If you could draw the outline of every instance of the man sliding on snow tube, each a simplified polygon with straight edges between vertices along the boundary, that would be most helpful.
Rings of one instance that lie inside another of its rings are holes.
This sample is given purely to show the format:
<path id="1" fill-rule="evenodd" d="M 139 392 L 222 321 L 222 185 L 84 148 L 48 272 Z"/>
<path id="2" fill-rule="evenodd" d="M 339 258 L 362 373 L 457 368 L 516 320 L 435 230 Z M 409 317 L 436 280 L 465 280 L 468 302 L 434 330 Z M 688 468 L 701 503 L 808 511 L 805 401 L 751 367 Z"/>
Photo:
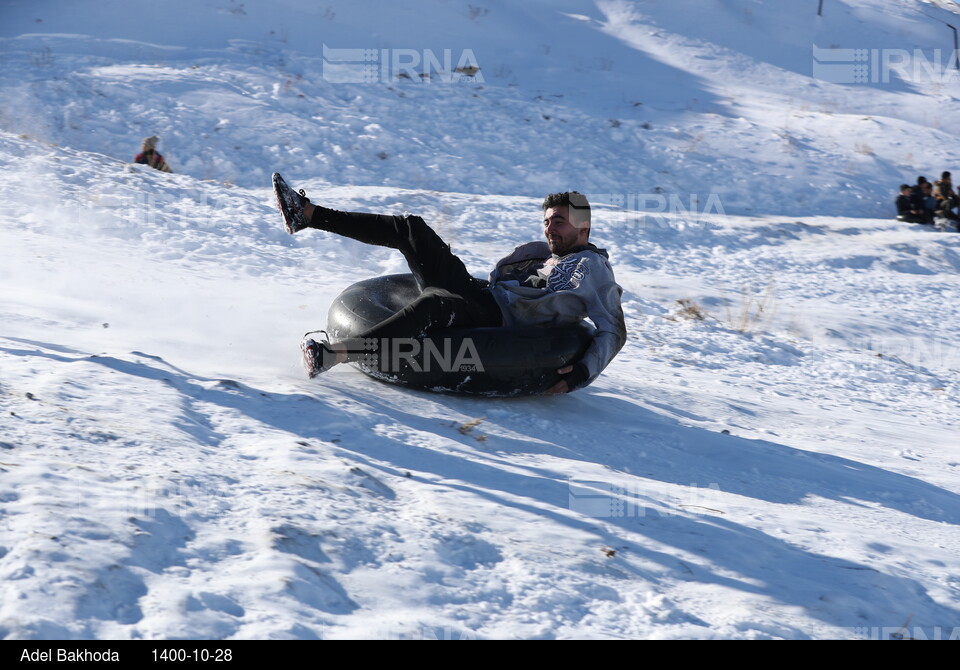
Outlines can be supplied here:
<path id="1" fill-rule="evenodd" d="M 422 291 L 418 299 L 358 337 L 375 339 L 406 338 L 444 328 L 496 327 L 503 325 L 542 326 L 574 325 L 587 316 L 597 329 L 582 358 L 557 370 L 561 380 L 544 392 L 549 395 L 570 392 L 594 380 L 625 344 L 626 332 L 620 300 L 622 289 L 617 285 L 606 251 L 589 243 L 590 207 L 585 196 L 575 191 L 548 195 L 542 204 L 545 241 L 526 243 L 498 262 L 487 285 L 471 276 L 460 259 L 420 217 L 341 212 L 312 204 L 302 190 L 294 193 L 277 173 L 273 176 L 278 203 L 288 232 L 293 234 L 305 228 L 315 228 L 374 245 L 398 249 L 404 256 Z M 354 352 L 346 344 L 303 340 L 304 363 L 311 378 L 337 364 L 350 361 Z"/>

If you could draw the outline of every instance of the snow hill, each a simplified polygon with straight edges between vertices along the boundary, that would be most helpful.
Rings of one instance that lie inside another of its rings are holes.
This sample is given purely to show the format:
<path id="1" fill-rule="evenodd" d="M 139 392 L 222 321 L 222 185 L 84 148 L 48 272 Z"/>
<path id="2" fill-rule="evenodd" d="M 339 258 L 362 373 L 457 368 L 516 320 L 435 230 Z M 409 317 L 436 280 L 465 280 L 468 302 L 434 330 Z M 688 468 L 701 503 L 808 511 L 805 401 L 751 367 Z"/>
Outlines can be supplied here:
<path id="1" fill-rule="evenodd" d="M 0 5 L 0 638 L 819 638 L 960 637 L 960 459 L 957 442 L 960 237 L 892 221 L 895 186 L 954 167 L 960 76 L 934 64 L 934 49 L 950 50 L 952 2 L 827 0 L 820 18 L 813 3 L 717 1 L 427 0 L 405 3 L 204 0 L 71 2 L 52 0 Z M 338 208 L 424 215 L 480 277 L 508 250 L 540 235 L 539 204 L 545 193 L 575 187 L 597 202 L 593 240 L 609 250 L 624 296 L 629 343 L 594 385 L 566 397 L 495 400 L 413 392 L 375 382 L 345 365 L 309 382 L 298 365 L 300 333 L 321 327 L 333 297 L 355 280 L 405 269 L 398 254 L 313 232 L 286 236 L 270 198 L 269 174 L 276 169 L 316 200 Z M 846 49 L 866 51 L 867 82 L 832 82 L 812 71 Z M 143 137 L 156 134 L 175 175 L 129 163 Z"/>

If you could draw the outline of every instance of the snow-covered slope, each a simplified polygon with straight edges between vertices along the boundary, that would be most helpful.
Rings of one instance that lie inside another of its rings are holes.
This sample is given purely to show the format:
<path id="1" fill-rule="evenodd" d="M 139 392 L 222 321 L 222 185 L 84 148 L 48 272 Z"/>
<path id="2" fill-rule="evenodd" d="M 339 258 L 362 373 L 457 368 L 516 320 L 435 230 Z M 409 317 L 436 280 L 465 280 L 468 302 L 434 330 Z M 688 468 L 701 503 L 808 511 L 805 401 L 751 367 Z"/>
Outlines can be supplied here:
<path id="1" fill-rule="evenodd" d="M 913 48 L 933 38 L 937 6 L 918 2 L 828 2 L 823 19 L 794 2 L 398 3 L 242 3 L 95 3 L 5 3 L 0 11 L 0 600 L 0 637 L 146 638 L 867 637 L 956 635 L 960 611 L 960 460 L 955 439 L 960 382 L 956 345 L 960 237 L 898 224 L 887 217 L 890 184 L 950 165 L 951 89 L 918 80 L 872 86 L 831 84 L 809 77 L 811 47 Z M 609 249 L 624 295 L 629 343 L 593 387 L 564 397 L 491 400 L 411 392 L 376 382 L 345 366 L 309 382 L 298 367 L 299 334 L 320 327 L 334 295 L 358 278 L 404 270 L 398 254 L 315 233 L 286 236 L 271 203 L 267 176 L 275 169 L 337 209 L 421 213 L 480 276 L 513 245 L 537 238 L 542 194 L 568 187 L 610 197 L 701 194 L 708 213 L 641 214 L 607 204 L 596 209 L 593 241 Z M 335 48 L 473 50 L 484 81 L 335 83 L 325 79 L 322 44 Z M 157 133 L 176 175 L 126 163 L 142 136 Z"/>
<path id="2" fill-rule="evenodd" d="M 145 135 L 162 134 L 161 148 L 177 171 L 251 187 L 262 184 L 274 167 L 294 177 L 344 183 L 511 195 L 552 191 L 562 186 L 596 194 L 640 194 L 717 195 L 726 213 L 888 216 L 897 185 L 920 174 L 937 175 L 956 161 L 957 93 L 960 71 L 949 65 L 951 12 L 919 0 L 830 2 L 821 18 L 805 3 L 720 0 L 677 2 L 602 0 L 538 0 L 530 2 L 443 0 L 403 3 L 203 0 L 154 3 L 9 0 L 0 8 L 3 68 L 0 72 L 0 121 L 5 129 L 46 141 L 129 160 Z M 867 83 L 845 85 L 815 76 L 814 48 L 869 51 Z M 369 50 L 373 82 L 353 80 L 335 67 L 342 61 L 368 62 L 330 49 Z M 464 62 L 481 69 L 471 78 L 448 70 Z"/>

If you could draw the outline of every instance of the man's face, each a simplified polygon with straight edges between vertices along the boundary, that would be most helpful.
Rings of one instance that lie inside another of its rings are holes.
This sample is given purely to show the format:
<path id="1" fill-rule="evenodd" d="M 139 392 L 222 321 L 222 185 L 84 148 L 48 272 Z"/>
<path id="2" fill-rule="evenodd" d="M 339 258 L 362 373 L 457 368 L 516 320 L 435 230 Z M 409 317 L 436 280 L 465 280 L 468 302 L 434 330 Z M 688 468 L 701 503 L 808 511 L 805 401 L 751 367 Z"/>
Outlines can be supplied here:
<path id="1" fill-rule="evenodd" d="M 585 222 L 579 222 L 575 223 L 570 220 L 567 206 L 548 208 L 544 213 L 544 233 L 551 252 L 559 256 L 564 255 L 574 248 L 586 244 L 589 233 L 589 224 Z"/>

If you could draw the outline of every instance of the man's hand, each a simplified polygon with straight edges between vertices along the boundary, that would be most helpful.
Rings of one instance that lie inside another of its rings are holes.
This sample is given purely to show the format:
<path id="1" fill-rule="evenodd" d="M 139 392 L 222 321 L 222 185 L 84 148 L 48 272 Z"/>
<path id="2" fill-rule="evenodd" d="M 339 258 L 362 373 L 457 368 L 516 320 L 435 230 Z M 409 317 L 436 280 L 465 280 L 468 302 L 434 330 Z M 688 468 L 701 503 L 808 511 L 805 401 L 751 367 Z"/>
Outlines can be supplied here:
<path id="1" fill-rule="evenodd" d="M 581 386 L 589 378 L 589 372 L 583 363 L 577 363 L 575 364 L 566 366 L 556 370 L 562 379 L 545 391 L 543 395 L 553 395 L 567 393 Z"/>
<path id="2" fill-rule="evenodd" d="M 565 379 L 561 379 L 561 380 L 545 391 L 543 395 L 553 395 L 565 393 L 570 391 L 569 385 Z M 557 372 L 562 375 L 568 374 L 573 371 L 573 366 L 571 365 L 558 369 Z"/>

